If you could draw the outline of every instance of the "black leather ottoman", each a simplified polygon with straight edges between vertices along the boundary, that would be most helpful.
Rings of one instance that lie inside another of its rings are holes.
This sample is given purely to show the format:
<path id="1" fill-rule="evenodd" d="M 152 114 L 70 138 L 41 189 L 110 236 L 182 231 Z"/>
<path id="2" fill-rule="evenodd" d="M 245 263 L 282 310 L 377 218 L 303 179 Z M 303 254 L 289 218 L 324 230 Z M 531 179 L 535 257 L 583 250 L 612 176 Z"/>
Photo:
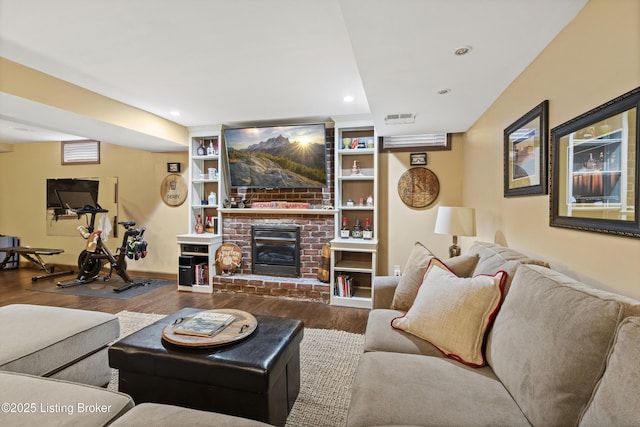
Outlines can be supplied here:
<path id="1" fill-rule="evenodd" d="M 259 327 L 246 339 L 231 345 L 206 349 L 196 349 L 179 347 L 162 340 L 162 328 L 179 318 L 188 316 L 202 309 L 186 308 L 155 323 L 113 344 L 109 350 L 109 365 L 119 370 L 119 390 L 130 395 L 136 403 L 148 402 L 165 403 L 245 417 L 283 427 L 288 414 L 298 394 L 300 386 L 300 360 L 299 345 L 303 336 L 303 323 L 297 320 L 266 316 L 255 316 Z"/>

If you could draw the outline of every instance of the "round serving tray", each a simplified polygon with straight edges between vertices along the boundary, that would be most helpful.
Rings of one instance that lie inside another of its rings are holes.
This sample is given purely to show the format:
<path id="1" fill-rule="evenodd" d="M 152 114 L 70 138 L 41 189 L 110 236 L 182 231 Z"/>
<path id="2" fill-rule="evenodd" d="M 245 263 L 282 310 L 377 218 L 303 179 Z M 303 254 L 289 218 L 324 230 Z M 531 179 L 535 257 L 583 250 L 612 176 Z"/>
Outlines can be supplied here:
<path id="1" fill-rule="evenodd" d="M 232 309 L 216 309 L 212 310 L 206 310 L 212 312 L 233 314 L 237 318 L 219 333 L 211 337 L 202 337 L 174 333 L 173 329 L 176 324 L 173 323 L 163 328 L 162 337 L 168 342 L 179 346 L 190 347 L 215 347 L 230 344 L 246 338 L 256 330 L 257 326 L 257 321 L 255 317 L 249 313 L 244 311 Z M 191 317 L 185 317 L 183 321 L 187 320 Z"/>

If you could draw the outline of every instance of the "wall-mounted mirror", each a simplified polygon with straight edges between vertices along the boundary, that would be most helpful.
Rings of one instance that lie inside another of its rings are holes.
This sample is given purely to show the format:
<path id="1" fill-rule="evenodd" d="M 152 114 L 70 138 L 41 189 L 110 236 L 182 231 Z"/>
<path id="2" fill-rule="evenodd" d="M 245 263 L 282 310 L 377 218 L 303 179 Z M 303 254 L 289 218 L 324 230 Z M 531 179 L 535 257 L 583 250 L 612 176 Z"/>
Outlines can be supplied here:
<path id="1" fill-rule="evenodd" d="M 78 226 L 86 225 L 88 219 L 83 217 L 79 218 L 75 215 L 70 215 L 60 206 L 56 194 L 56 190 L 70 191 L 79 190 L 93 195 L 97 194 L 97 202 L 100 206 L 108 211 L 107 215 L 112 227 L 111 238 L 117 230 L 116 226 L 118 214 L 118 177 L 81 177 L 79 178 L 63 178 L 47 179 L 46 183 L 47 187 L 46 206 L 46 223 L 47 235 L 54 236 L 79 236 Z"/>

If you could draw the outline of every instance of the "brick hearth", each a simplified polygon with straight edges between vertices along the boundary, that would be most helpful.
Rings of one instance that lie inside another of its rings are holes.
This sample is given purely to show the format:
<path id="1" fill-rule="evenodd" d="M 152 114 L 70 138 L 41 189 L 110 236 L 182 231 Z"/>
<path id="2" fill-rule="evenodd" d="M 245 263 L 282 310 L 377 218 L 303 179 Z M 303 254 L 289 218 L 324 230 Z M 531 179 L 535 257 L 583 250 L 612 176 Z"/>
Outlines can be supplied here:
<path id="1" fill-rule="evenodd" d="M 304 278 L 290 278 L 256 275 L 235 274 L 231 276 L 216 276 L 215 279 L 214 291 L 222 293 L 247 294 L 285 298 L 300 299 L 328 303 L 329 301 L 329 284 L 320 282 L 316 279 Z"/>

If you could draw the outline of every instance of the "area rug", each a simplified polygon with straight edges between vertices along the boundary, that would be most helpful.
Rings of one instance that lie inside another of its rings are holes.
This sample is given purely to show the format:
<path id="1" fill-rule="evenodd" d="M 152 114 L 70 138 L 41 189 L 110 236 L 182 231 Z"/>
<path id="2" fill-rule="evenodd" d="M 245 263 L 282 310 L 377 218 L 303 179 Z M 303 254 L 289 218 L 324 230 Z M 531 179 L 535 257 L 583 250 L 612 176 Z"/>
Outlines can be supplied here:
<path id="1" fill-rule="evenodd" d="M 105 281 L 100 278 L 92 282 L 86 284 L 64 288 L 57 286 L 57 283 L 34 283 L 29 289 L 33 291 L 47 292 L 59 294 L 85 296 L 125 300 L 142 295 L 168 285 L 176 285 L 176 281 L 172 280 L 144 278 L 137 277 L 133 278 L 136 282 L 143 282 L 148 284 L 131 288 L 121 292 L 114 292 L 115 288 L 123 286 L 125 283 L 120 277 L 114 276 L 111 280 Z"/>
<path id="2" fill-rule="evenodd" d="M 332 330 L 305 328 L 304 337 L 301 343 L 301 386 L 300 391 L 286 422 L 286 427 L 340 427 L 345 425 L 350 399 L 350 390 L 356 371 L 358 361 L 364 347 L 364 335 Z M 128 335 L 164 317 L 164 315 L 123 311 L 117 314 L 121 324 L 121 337 Z M 118 371 L 113 369 L 109 388 L 117 391 Z"/>

